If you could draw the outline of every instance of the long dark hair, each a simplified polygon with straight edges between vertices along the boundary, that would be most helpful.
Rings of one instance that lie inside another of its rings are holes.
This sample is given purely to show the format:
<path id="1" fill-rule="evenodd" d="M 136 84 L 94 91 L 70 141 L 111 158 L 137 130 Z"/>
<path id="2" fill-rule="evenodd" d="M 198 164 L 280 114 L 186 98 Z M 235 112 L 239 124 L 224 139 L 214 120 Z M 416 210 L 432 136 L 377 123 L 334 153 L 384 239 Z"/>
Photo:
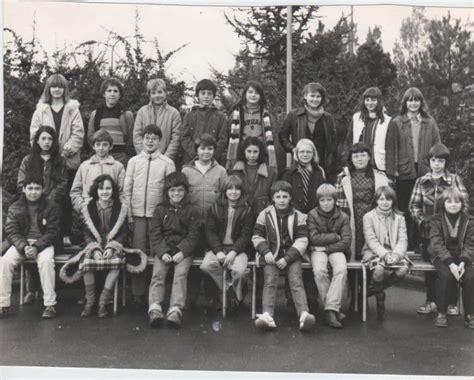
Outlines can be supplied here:
<path id="1" fill-rule="evenodd" d="M 347 165 L 351 173 L 356 170 L 352 162 L 352 154 L 358 153 L 362 153 L 367 152 L 369 156 L 369 161 L 366 170 L 366 175 L 372 177 L 373 177 L 373 168 L 371 160 L 372 156 L 371 150 L 369 146 L 364 143 L 360 142 L 353 144 L 349 149 L 347 159 Z"/>
<path id="2" fill-rule="evenodd" d="M 411 87 L 405 91 L 404 95 L 403 95 L 400 107 L 400 115 L 403 115 L 407 113 L 408 109 L 406 104 L 409 99 L 413 98 L 417 100 L 420 100 L 421 103 L 419 111 L 422 116 L 425 117 L 429 117 L 429 110 L 424 97 L 422 93 L 419 89 L 415 87 Z"/>
<path id="3" fill-rule="evenodd" d="M 365 122 L 369 119 L 369 113 L 365 105 L 365 99 L 369 97 L 377 99 L 377 104 L 375 112 L 377 117 L 381 120 L 382 124 L 384 121 L 384 105 L 382 93 L 378 87 L 370 87 L 363 92 L 360 108 L 360 115 L 361 119 Z"/>
<path id="4" fill-rule="evenodd" d="M 255 136 L 249 136 L 240 144 L 238 152 L 237 159 L 246 163 L 245 150 L 251 145 L 257 146 L 259 149 L 259 154 L 257 162 L 258 165 L 268 162 L 268 155 L 267 150 L 265 144 L 262 140 Z"/>
<path id="5" fill-rule="evenodd" d="M 55 129 L 49 126 L 40 126 L 35 135 L 33 140 L 33 144 L 30 152 L 29 167 L 30 174 L 43 177 L 44 163 L 43 159 L 41 157 L 41 149 L 38 143 L 40 135 L 44 132 L 52 136 L 53 142 L 49 152 L 51 156 L 50 160 L 51 162 L 51 182 L 56 186 L 62 179 L 65 163 L 59 151 L 59 145 L 57 135 Z"/>
<path id="6" fill-rule="evenodd" d="M 89 196 L 95 201 L 99 200 L 98 199 L 98 189 L 103 185 L 106 180 L 110 181 L 112 185 L 112 196 L 111 198 L 113 199 L 114 203 L 118 201 L 119 201 L 119 197 L 120 195 L 118 186 L 110 175 L 106 174 L 104 174 L 95 178 L 95 179 L 89 190 Z"/>
<path id="7" fill-rule="evenodd" d="M 258 92 L 260 96 L 259 105 L 261 110 L 264 110 L 263 109 L 267 104 L 264 92 L 263 87 L 259 82 L 250 80 L 252 81 L 247 82 L 244 88 L 242 93 L 241 98 L 237 104 L 238 107 L 242 108 L 246 103 L 246 94 L 249 89 L 249 88 L 253 88 Z"/>

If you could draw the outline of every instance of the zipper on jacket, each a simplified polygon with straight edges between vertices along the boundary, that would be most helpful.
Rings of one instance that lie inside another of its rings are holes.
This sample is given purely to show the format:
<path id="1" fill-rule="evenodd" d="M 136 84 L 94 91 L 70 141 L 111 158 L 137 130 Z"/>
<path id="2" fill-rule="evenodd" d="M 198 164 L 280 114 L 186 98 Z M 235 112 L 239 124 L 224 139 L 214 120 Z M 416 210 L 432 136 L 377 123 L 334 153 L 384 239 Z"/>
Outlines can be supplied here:
<path id="1" fill-rule="evenodd" d="M 146 219 L 146 210 L 147 200 L 148 182 L 149 174 L 151 163 L 152 157 L 151 154 L 148 160 L 147 172 L 145 186 L 145 190 L 144 207 L 144 216 Z"/>

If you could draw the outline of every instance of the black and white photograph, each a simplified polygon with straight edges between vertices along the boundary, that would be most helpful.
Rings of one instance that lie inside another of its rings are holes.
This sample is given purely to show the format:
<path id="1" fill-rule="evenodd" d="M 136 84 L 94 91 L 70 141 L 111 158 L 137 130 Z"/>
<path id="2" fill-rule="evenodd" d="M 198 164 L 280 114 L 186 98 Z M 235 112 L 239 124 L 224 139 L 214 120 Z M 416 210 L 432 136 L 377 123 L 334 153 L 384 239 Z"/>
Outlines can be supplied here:
<path id="1" fill-rule="evenodd" d="M 2 121 L 0 154 L 2 207 L 0 270 L 0 379 L 70 378 L 85 379 L 186 379 L 427 378 L 472 378 L 474 372 L 474 7 L 471 1 L 437 2 L 264 2 L 76 1 L 6 0 L 2 3 L 3 19 Z"/>

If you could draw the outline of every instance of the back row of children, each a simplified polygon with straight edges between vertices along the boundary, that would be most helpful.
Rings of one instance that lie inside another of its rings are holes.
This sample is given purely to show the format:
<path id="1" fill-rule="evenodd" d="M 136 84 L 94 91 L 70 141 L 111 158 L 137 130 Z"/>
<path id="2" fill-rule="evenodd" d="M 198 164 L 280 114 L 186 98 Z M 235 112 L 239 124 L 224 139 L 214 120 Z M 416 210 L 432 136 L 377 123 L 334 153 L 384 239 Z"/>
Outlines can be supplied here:
<path id="1" fill-rule="evenodd" d="M 118 158 L 124 160 L 123 147 L 130 138 L 130 115 L 120 110 L 112 115 L 106 110 L 97 110 L 89 125 L 89 135 L 94 131 L 90 139 L 96 153 L 91 159 L 83 163 L 75 178 L 71 191 L 71 197 L 77 212 L 83 213 L 93 197 L 88 192 L 96 175 L 87 176 L 94 171 L 111 174 L 112 182 L 125 189 L 122 200 L 129 202 L 128 217 L 133 226 L 132 246 L 146 252 L 152 217 L 157 205 L 163 200 L 163 178 L 175 170 L 175 164 L 169 157 L 175 157 L 177 150 L 173 148 L 175 119 L 165 101 L 165 84 L 160 80 L 151 80 L 148 85 L 151 102 L 139 111 L 133 132 L 136 150 L 142 149 L 142 153 L 133 158 L 128 165 L 125 182 L 123 166 L 109 155 L 110 149 L 115 146 L 113 135 L 120 149 L 114 151 L 121 154 Z M 390 166 L 400 178 L 397 184 L 414 174 L 404 166 L 412 166 L 417 170 L 425 165 L 419 157 L 425 157 L 424 150 L 431 144 L 425 137 L 428 129 L 432 136 L 431 140 L 435 142 L 437 129 L 433 120 L 428 117 L 428 122 L 423 122 L 424 99 L 417 89 L 409 89 L 402 100 L 402 115 L 414 113 L 409 121 L 401 124 L 398 140 L 409 147 L 419 146 L 415 154 L 405 147 L 407 156 L 402 159 L 415 160 L 396 164 L 383 162 L 383 154 L 379 134 L 385 130 L 378 127 L 379 119 L 389 117 L 380 113 L 382 101 L 376 89 L 369 89 L 364 96 L 362 111 L 359 117 L 363 120 L 364 108 L 366 121 L 362 127 L 356 115 L 348 135 L 360 133 L 359 141 L 367 138 L 370 145 L 354 144 L 348 151 L 348 168 L 337 177 L 336 198 L 339 206 L 350 215 L 351 239 L 350 259 L 359 259 L 363 248 L 365 231 L 361 231 L 362 219 L 370 207 L 373 196 L 377 188 L 389 184 L 383 172 L 373 170 L 373 166 L 381 170 L 385 166 L 390 177 Z M 315 190 L 325 179 L 325 171 L 318 162 L 323 161 L 329 173 L 334 173 L 335 157 L 333 150 L 334 124 L 329 114 L 322 108 L 326 95 L 323 86 L 312 83 L 304 88 L 305 109 L 289 114 L 279 137 L 283 145 L 292 150 L 292 143 L 285 133 L 293 133 L 295 166 L 283 173 L 283 178 L 290 182 L 297 208 L 306 213 L 316 206 Z M 249 193 L 252 209 L 257 212 L 262 211 L 269 202 L 270 188 L 276 177 L 273 140 L 269 112 L 260 106 L 260 118 L 255 115 L 251 118 L 245 111 L 262 104 L 263 92 L 258 84 L 250 83 L 245 90 L 240 104 L 231 115 L 229 129 L 230 135 L 226 158 L 232 165 L 229 169 L 238 175 Z M 58 151 L 66 158 L 66 172 L 76 165 L 77 141 L 72 138 L 72 131 L 80 129 L 71 121 L 70 138 L 66 139 L 62 124 L 66 120 L 75 120 L 78 125 L 80 118 L 76 107 L 67 107 L 67 85 L 63 86 L 61 75 L 50 77 L 48 92 L 50 99 L 45 101 L 51 112 L 45 112 L 46 106 L 39 106 L 32 120 L 32 133 L 36 125 L 45 123 L 38 120 L 40 111 L 43 118 L 51 116 L 56 129 L 42 125 L 34 135 L 32 155 L 22 163 L 24 173 L 39 172 L 23 167 L 29 164 L 43 166 L 40 170 L 50 185 L 52 176 L 48 174 L 49 162 L 60 168 Z M 219 152 L 219 143 L 213 136 L 205 134 L 192 138 L 198 156 L 182 169 L 190 186 L 191 203 L 197 207 L 197 220 L 204 220 L 209 207 L 215 200 L 226 175 L 225 169 L 214 160 L 214 151 Z M 120 83 L 112 79 L 104 84 L 103 91 L 107 109 L 117 106 L 122 90 Z M 219 276 L 208 269 L 225 260 L 219 250 L 206 255 L 202 267 L 220 284 Z M 210 92 L 215 95 L 216 90 L 212 82 L 204 80 L 198 84 L 197 93 L 201 103 L 209 102 Z M 133 275 L 132 293 L 137 301 L 144 297 L 146 288 L 144 275 Z M 209 127 L 208 118 L 198 112 L 215 113 L 203 104 L 193 114 L 197 123 L 189 128 L 191 135 L 202 119 L 202 128 Z M 159 124 L 168 126 L 165 138 L 162 129 L 151 124 L 140 131 L 138 120 L 149 122 L 165 119 L 171 122 Z M 318 161 L 318 153 L 312 140 L 321 144 L 322 140 L 330 142 L 319 147 L 324 156 Z M 60 190 L 69 185 L 63 183 L 66 176 L 58 176 L 57 181 Z M 328 320 L 332 325 L 336 325 L 337 313 L 329 313 Z M 62 99 L 64 107 L 60 108 L 56 116 L 55 100 Z M 244 267 L 243 261 L 237 259 L 236 274 Z M 59 128 L 59 141 L 66 141 L 62 149 L 55 139 Z M 239 252 L 231 250 L 231 261 L 235 262 Z M 418 128 L 418 145 L 411 130 Z M 301 127 L 311 139 L 302 139 Z M 41 160 L 32 160 L 35 149 Z M 406 138 L 404 129 L 408 128 L 411 139 Z M 19 184 L 25 193 L 25 181 L 21 184 L 19 175 Z M 398 124 L 387 128 L 389 134 Z M 409 109 L 414 102 L 418 109 Z M 236 291 L 237 301 L 241 295 L 240 291 Z M 465 193 L 465 188 L 460 184 L 461 193 Z M 427 219 L 430 212 L 423 209 Z M 400 175 L 403 168 L 407 173 Z M 229 238 L 230 230 L 224 237 Z M 114 86 L 118 91 L 111 91 Z"/>

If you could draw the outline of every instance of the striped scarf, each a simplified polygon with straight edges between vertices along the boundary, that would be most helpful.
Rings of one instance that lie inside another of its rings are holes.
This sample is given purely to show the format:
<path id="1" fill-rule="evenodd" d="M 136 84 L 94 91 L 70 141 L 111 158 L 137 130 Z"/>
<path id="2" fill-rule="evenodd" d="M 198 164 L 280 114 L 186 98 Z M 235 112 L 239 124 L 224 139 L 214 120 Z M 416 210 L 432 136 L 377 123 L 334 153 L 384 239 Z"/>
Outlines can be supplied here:
<path id="1" fill-rule="evenodd" d="M 304 166 L 300 165 L 298 165 L 298 172 L 300 175 L 302 180 L 302 184 L 304 201 L 305 208 L 309 205 L 309 189 L 311 174 L 311 170 Z"/>
<path id="2" fill-rule="evenodd" d="M 232 113 L 232 122 L 230 128 L 230 135 L 227 156 L 227 169 L 231 169 L 237 161 L 237 153 L 241 138 L 242 129 L 243 111 L 242 107 L 238 107 Z M 277 163 L 272 129 L 270 115 L 267 109 L 263 109 L 262 114 L 262 119 L 264 130 L 264 137 L 269 159 L 269 166 L 272 167 L 277 168 Z"/>

